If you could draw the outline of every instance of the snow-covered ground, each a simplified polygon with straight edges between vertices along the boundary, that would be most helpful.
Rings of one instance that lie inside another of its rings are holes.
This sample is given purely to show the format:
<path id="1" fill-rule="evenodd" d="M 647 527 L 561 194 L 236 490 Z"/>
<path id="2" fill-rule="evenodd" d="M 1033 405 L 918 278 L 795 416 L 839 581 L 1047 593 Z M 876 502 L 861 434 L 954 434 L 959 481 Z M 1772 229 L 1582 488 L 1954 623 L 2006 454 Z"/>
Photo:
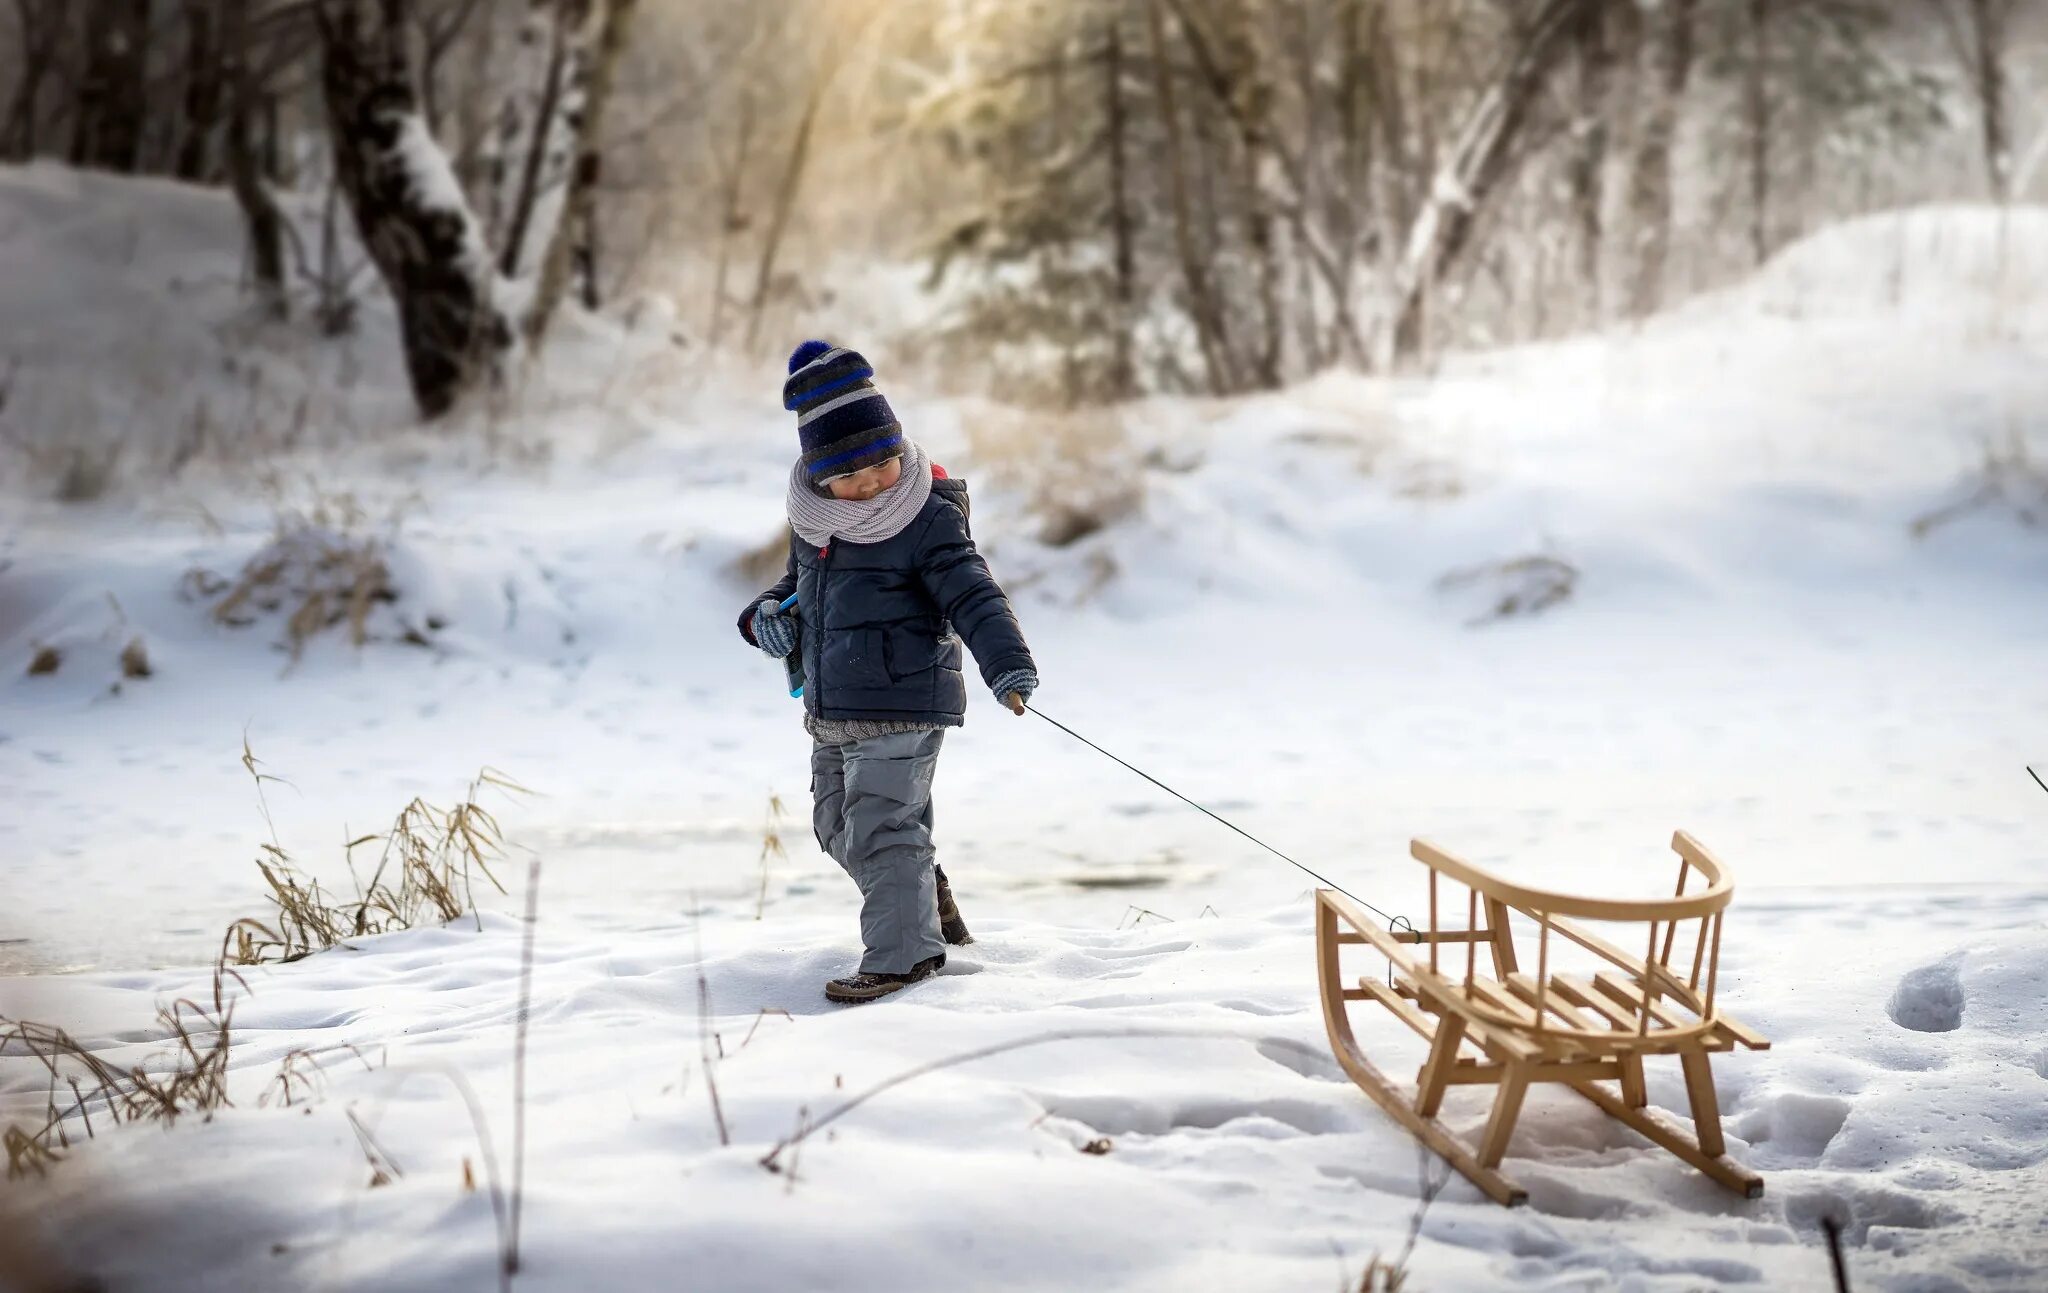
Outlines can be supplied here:
<path id="1" fill-rule="evenodd" d="M 263 759 L 278 836 L 302 863 L 345 892 L 341 841 L 380 827 L 415 793 L 445 802 L 487 764 L 542 793 L 502 806 L 508 835 L 542 858 L 522 1287 L 1330 1289 L 1404 1243 L 1418 1188 L 1416 1151 L 1331 1062 L 1313 998 L 1307 879 L 1044 724 L 982 702 L 943 758 L 937 813 L 943 858 L 978 936 L 939 979 L 867 1011 L 827 1009 L 818 987 L 856 958 L 852 886 L 808 843 L 805 743 L 776 669 L 732 633 L 752 585 L 733 568 L 772 536 L 792 439 L 774 374 L 701 369 L 651 304 L 633 322 L 577 321 L 525 410 L 485 429 L 401 429 L 389 333 L 374 310 L 354 344 L 267 340 L 237 319 L 233 216 L 216 197 L 38 170 L 0 172 L 0 353 L 24 356 L 0 419 L 17 449 L 80 408 L 145 440 L 215 428 L 167 484 L 55 504 L 44 460 L 12 454 L 0 558 L 0 958 L 0 1013 L 54 1021 L 128 1059 L 150 1052 L 155 1003 L 202 990 L 225 923 L 264 911 L 254 856 L 268 833 L 240 752 Z M 1419 905 L 1413 834 L 1549 886 L 1630 893 L 1669 883 L 1669 832 L 1691 829 L 1735 869 L 1722 992 L 1776 1046 L 1719 1069 L 1733 1152 L 1768 1176 L 1765 1198 L 1738 1202 L 1566 1094 L 1534 1095 L 1506 1164 L 1534 1205 L 1510 1214 L 1455 1179 L 1427 1214 L 1410 1269 L 1423 1289 L 1827 1287 L 1818 1218 L 1844 1219 L 1858 1289 L 2036 1288 L 2048 1240 L 2048 799 L 2024 775 L 2048 717 L 2048 538 L 1996 503 L 1914 537 L 1911 522 L 1966 494 L 1987 445 L 2041 444 L 2048 415 L 2048 212 L 1957 209 L 1864 220 L 1789 249 L 1756 279 L 1627 333 L 1454 359 L 1430 380 L 1332 377 L 1257 400 L 1142 404 L 1082 480 L 1136 491 L 1134 510 L 1067 547 L 1038 543 L 1018 446 L 1057 427 L 892 379 L 884 343 L 863 338 L 904 421 L 976 489 L 976 528 L 1041 660 L 1041 708 L 1385 908 Z M 39 1182 L 0 1186 L 128 1288 L 469 1287 L 486 1279 L 494 1237 L 483 1150 L 448 1074 L 475 1087 L 506 1170 L 523 851 L 480 923 L 404 933 L 250 974 L 236 1018 L 232 1109 L 208 1123 L 102 1135 Z M 400 600 L 374 609 L 366 648 L 326 633 L 290 662 L 280 620 L 218 625 L 186 572 L 237 573 L 286 511 L 346 493 L 383 533 Z M 1441 576 L 1539 554 L 1577 569 L 1571 596 L 1539 615 L 1475 623 L 1513 584 Z M 1038 1037 L 1046 1040 L 912 1080 L 845 1115 L 772 1174 L 757 1160 L 809 1118 L 919 1063 Z M 286 1053 L 318 1050 L 325 1084 L 307 1111 L 258 1104 Z M 0 1122 L 43 1104 L 42 1070 L 0 1055 Z M 791 809 L 758 916 L 760 838 L 771 793 Z M 348 1114 L 368 1125 L 404 1175 L 373 1191 Z M 723 1146 L 700 1059 L 699 977 L 710 994 Z M 1483 1094 L 1455 1091 L 1447 1112 L 1465 1130 L 1484 1120 Z M 118 653 L 140 635 L 153 676 L 121 681 Z M 1652 1101 L 1683 1111 L 1677 1073 L 1652 1074 Z"/>

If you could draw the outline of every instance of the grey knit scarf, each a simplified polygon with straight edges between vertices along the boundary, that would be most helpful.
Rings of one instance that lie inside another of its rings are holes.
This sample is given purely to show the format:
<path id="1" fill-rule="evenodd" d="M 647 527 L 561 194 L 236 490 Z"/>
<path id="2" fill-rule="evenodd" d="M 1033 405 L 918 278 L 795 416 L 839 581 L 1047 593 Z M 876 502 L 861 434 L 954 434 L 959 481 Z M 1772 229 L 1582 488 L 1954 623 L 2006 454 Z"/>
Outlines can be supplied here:
<path id="1" fill-rule="evenodd" d="M 930 497 L 933 479 L 928 457 L 920 445 L 906 437 L 900 482 L 865 502 L 823 497 L 815 490 L 801 460 L 793 464 L 787 488 L 787 511 L 793 530 L 811 544 L 823 546 L 835 538 L 858 543 L 877 543 L 896 536 L 918 515 Z"/>

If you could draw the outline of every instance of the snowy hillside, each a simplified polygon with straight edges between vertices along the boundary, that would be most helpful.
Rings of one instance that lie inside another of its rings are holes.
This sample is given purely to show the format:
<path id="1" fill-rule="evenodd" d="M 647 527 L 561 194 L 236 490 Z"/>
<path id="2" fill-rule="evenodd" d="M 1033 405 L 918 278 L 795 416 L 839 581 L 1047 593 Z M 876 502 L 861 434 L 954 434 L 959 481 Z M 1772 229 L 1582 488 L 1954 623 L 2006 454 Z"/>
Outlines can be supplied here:
<path id="1" fill-rule="evenodd" d="M 659 305 L 580 324 L 510 415 L 454 430 L 405 430 L 390 323 L 373 304 L 356 339 L 275 338 L 238 314 L 232 210 L 211 194 L 37 169 L 0 171 L 0 352 L 14 394 L 0 410 L 0 969 L 0 1014 L 50 1020 L 130 1061 L 154 1050 L 156 1003 L 203 992 L 227 922 L 265 911 L 254 856 L 268 835 L 241 749 L 261 759 L 277 835 L 300 863 L 347 892 L 342 841 L 380 828 L 414 794 L 444 802 L 487 765 L 541 793 L 500 805 L 509 839 L 543 859 L 529 1082 L 525 1288 L 660 1287 L 714 1269 L 718 1288 L 1331 1289 L 1404 1244 L 1417 1193 L 1417 1153 L 1331 1061 L 1314 999 L 1307 879 L 1043 723 L 976 697 L 938 777 L 940 853 L 977 936 L 940 978 L 865 1012 L 827 1008 L 818 988 L 858 956 L 852 886 L 808 841 L 806 743 L 775 667 L 737 640 L 732 618 L 765 580 L 739 571 L 774 536 L 793 438 L 774 371 L 734 373 L 671 342 Z M 1545 886 L 1636 894 L 1669 882 L 1663 841 L 1688 828 L 1734 867 L 1722 992 L 1776 1047 L 1719 1069 L 1732 1151 L 1767 1175 L 1765 1198 L 1739 1203 L 1564 1094 L 1535 1094 L 1507 1160 L 1533 1207 L 1507 1213 L 1455 1178 L 1424 1218 L 1412 1288 L 1827 1288 L 1819 1218 L 1844 1220 L 1858 1289 L 2030 1289 L 2048 1252 L 2048 803 L 2022 766 L 2048 757 L 2048 534 L 2023 522 L 2048 444 L 2048 211 L 1923 210 L 1859 221 L 1788 248 L 1754 280 L 1623 333 L 1455 358 L 1427 380 L 1337 375 L 1241 402 L 1148 401 L 1098 423 L 934 397 L 864 337 L 904 424 L 975 489 L 974 527 L 1040 658 L 1043 710 L 1385 908 L 1413 912 L 1424 899 L 1414 834 Z M 473 1085 L 505 1163 L 525 852 L 475 923 L 412 931 L 246 974 L 227 1110 L 209 1122 L 102 1134 L 38 1181 L 0 1187 L 125 1287 L 433 1288 L 486 1281 L 495 1241 L 484 1151 L 447 1074 Z M 292 652 L 290 618 L 321 552 L 363 556 L 384 591 Z M 803 1143 L 793 1174 L 757 1165 L 775 1143 L 875 1083 L 943 1056 L 1041 1039 L 892 1089 Z M 60 503 L 78 425 L 121 456 L 92 499 Z M 44 1106 L 44 1070 L 0 1054 L 0 1124 Z M 323 1057 L 312 1104 L 258 1103 L 291 1051 Z M 710 1000 L 724 1145 L 700 1057 L 699 979 Z M 759 861 L 770 794 L 785 801 L 788 860 Z M 352 1115 L 403 1170 L 373 1191 Z M 274 561 L 279 581 L 218 615 L 236 581 Z M 1484 1121 L 1483 1096 L 1459 1090 L 1446 1108 L 1461 1131 Z M 1652 1074 L 1652 1102 L 1683 1111 L 1677 1072 Z M 124 676 L 122 654 L 139 639 L 148 676 Z"/>

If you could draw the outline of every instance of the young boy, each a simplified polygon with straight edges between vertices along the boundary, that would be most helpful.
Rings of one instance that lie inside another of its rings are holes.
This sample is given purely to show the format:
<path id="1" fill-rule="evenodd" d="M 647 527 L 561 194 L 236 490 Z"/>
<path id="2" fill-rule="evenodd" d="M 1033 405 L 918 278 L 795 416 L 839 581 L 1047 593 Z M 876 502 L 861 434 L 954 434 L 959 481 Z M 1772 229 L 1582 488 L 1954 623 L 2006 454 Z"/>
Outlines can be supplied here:
<path id="1" fill-rule="evenodd" d="M 972 941 L 933 855 L 931 787 L 944 729 L 964 723 L 966 701 L 960 638 L 971 648 L 985 684 L 1020 716 L 1037 685 L 1035 666 L 1011 607 L 971 540 L 966 483 L 949 478 L 901 428 L 859 352 L 807 340 L 790 357 L 783 404 L 797 414 L 801 453 L 786 488 L 792 550 L 784 577 L 741 612 L 738 628 L 747 641 L 777 660 L 801 650 L 806 728 L 811 737 L 815 837 L 860 887 L 863 957 L 855 974 L 828 982 L 824 995 L 839 1003 L 872 1001 L 933 974 L 945 963 L 945 945 Z M 787 613 L 777 609 L 794 591 L 799 603 Z"/>

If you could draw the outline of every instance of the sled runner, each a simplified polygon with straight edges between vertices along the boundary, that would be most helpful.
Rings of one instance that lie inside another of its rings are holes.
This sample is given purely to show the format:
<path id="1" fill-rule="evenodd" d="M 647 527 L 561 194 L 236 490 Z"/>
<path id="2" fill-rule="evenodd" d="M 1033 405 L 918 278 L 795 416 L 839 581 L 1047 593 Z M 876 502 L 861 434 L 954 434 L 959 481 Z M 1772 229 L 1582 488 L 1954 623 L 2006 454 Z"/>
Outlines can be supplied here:
<path id="1" fill-rule="evenodd" d="M 1715 994 L 1723 915 L 1734 891 L 1725 867 L 1682 830 L 1671 841 L 1680 859 L 1676 891 L 1671 898 L 1623 901 L 1551 893 L 1507 882 L 1418 838 L 1410 852 L 1429 869 L 1428 929 L 1384 931 L 1358 904 L 1330 888 L 1317 890 L 1317 950 L 1323 1013 L 1336 1058 L 1353 1080 L 1389 1114 L 1499 1203 L 1526 1203 L 1527 1193 L 1498 1170 L 1531 1083 L 1561 1082 L 1616 1119 L 1738 1194 L 1760 1197 L 1763 1179 L 1727 1156 L 1709 1064 L 1711 1054 L 1739 1046 L 1767 1050 L 1769 1041 L 1716 1008 Z M 1410 1098 L 1361 1050 L 1348 1014 L 1354 1001 L 1381 1006 L 1431 1044 Z M 1499 1088 L 1476 1149 L 1455 1138 L 1437 1117 L 1446 1089 L 1452 1084 L 1486 1084 Z M 1647 1106 L 1645 1057 L 1678 1056 L 1691 1102 L 1691 1132 Z M 1339 962 L 1343 946 L 1368 944 L 1388 962 L 1348 985 Z M 1465 888 L 1465 928 L 1445 930 L 1439 925 L 1439 879 Z M 1646 952 L 1641 959 L 1579 925 L 1577 919 L 1629 928 L 1628 941 Z M 1535 932 L 1534 966 L 1525 959 L 1530 931 Z M 1525 942 L 1517 948 L 1515 924 L 1524 925 Z"/>

